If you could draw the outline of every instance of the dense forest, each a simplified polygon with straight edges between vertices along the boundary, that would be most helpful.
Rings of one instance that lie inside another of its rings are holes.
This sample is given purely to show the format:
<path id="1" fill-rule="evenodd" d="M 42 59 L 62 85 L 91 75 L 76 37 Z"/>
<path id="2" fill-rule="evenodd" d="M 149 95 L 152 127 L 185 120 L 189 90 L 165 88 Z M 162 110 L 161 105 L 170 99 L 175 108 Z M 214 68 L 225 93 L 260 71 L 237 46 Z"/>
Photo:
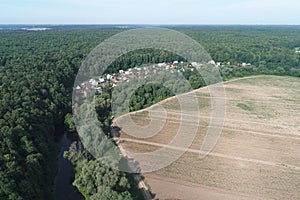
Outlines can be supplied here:
<path id="1" fill-rule="evenodd" d="M 201 44 L 203 48 L 207 51 L 215 62 L 230 63 L 230 67 L 223 71 L 225 79 L 238 76 L 242 76 L 254 74 L 270 74 L 296 76 L 300 76 L 299 62 L 300 54 L 294 52 L 300 45 L 300 39 L 299 34 L 300 30 L 300 26 L 201 26 L 195 26 L 179 27 L 175 26 L 170 28 L 188 35 Z M 108 72 L 116 71 L 120 69 L 124 69 L 147 63 L 169 62 L 176 60 L 184 60 L 180 57 L 169 52 L 162 52 L 156 53 L 145 50 L 141 50 L 133 53 L 129 53 L 123 56 L 111 65 L 111 68 Z M 242 68 L 238 68 L 237 64 L 250 63 L 252 67 Z"/>
<path id="2" fill-rule="evenodd" d="M 124 30 L 116 28 L 99 28 L 91 27 L 54 30 L 42 32 L 36 32 L 20 30 L 0 30 L 0 93 L 1 97 L 0 108 L 0 199 L 54 199 L 52 188 L 57 169 L 57 156 L 59 147 L 56 141 L 59 127 L 63 126 L 65 120 L 70 129 L 74 131 L 74 125 L 72 125 L 71 112 L 71 95 L 76 74 L 82 62 L 91 50 L 103 40 Z M 237 77 L 259 74 L 287 75 L 300 77 L 300 54 L 295 52 L 295 48 L 300 47 L 300 27 L 296 26 L 200 26 L 196 27 L 169 27 L 188 35 L 200 43 L 209 53 L 216 62 L 231 63 L 219 67 L 224 80 Z M 87 152 L 78 150 L 78 143 L 74 142 L 66 156 L 75 164 L 76 174 L 74 184 L 87 198 L 94 199 L 108 198 L 113 199 L 136 199 L 141 198 L 130 175 L 113 170 L 104 166 Z M 123 55 L 108 68 L 109 73 L 147 63 L 160 62 L 169 62 L 182 59 L 178 56 L 164 51 L 141 50 Z M 158 85 L 153 85 L 138 89 L 132 99 L 131 110 L 137 110 L 161 100 L 174 94 Z M 110 105 L 111 91 L 107 91 L 101 95 L 97 95 L 98 101 L 96 109 L 99 114 L 99 119 L 104 130 L 108 131 L 110 124 Z M 185 76 L 194 89 L 205 85 L 199 74 L 186 71 Z M 241 68 L 240 63 L 252 63 L 248 66 Z"/>
<path id="3" fill-rule="evenodd" d="M 74 79 L 83 59 L 92 48 L 104 39 L 119 31 L 107 29 L 105 30 L 96 30 L 85 33 L 82 31 L 62 31 L 40 32 L 12 31 L 2 31 L 0 34 L 0 70 L 1 75 L 0 92 L 1 96 L 0 115 L 0 135 L 1 139 L 0 150 L 0 199 L 53 199 L 52 188 L 53 183 L 56 172 L 56 162 L 58 151 L 58 145 L 55 141 L 56 135 L 56 128 L 63 125 L 64 116 L 67 112 L 71 112 L 71 95 Z"/>

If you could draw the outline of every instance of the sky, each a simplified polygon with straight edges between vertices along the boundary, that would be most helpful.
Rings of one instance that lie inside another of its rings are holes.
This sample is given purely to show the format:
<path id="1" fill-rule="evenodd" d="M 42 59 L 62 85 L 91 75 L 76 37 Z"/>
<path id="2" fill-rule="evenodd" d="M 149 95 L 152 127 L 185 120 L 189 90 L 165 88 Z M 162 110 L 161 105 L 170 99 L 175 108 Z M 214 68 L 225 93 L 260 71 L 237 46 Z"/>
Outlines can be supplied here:
<path id="1" fill-rule="evenodd" d="M 13 0 L 0 0 L 1 11 L 0 14 L 0 24 L 300 24 L 300 0 L 204 0 L 108 0 Z"/>

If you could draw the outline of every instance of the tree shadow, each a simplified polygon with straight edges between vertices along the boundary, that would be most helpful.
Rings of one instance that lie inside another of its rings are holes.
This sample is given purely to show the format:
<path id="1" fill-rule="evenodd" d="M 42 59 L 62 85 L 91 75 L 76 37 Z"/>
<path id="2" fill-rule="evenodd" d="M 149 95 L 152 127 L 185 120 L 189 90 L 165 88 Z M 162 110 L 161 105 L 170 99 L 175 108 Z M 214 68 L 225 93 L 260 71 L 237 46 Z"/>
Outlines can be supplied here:
<path id="1" fill-rule="evenodd" d="M 156 197 L 156 194 L 152 192 L 152 191 L 148 184 L 146 183 L 145 178 L 141 173 L 141 169 L 139 163 L 133 158 L 127 157 L 129 156 L 124 155 L 120 162 L 120 164 L 123 168 L 123 170 L 132 172 L 131 174 L 140 176 L 142 181 L 145 183 L 147 188 L 148 188 L 148 192 L 149 192 L 152 198 L 152 199 L 159 200 L 159 199 L 154 197 Z M 111 136 L 115 139 L 116 143 L 120 148 L 121 138 L 120 140 L 122 127 L 116 126 L 117 125 L 112 125 L 111 128 Z M 147 192 L 145 188 L 140 188 L 144 194 L 144 192 Z M 134 172 L 136 173 L 133 173 Z"/>

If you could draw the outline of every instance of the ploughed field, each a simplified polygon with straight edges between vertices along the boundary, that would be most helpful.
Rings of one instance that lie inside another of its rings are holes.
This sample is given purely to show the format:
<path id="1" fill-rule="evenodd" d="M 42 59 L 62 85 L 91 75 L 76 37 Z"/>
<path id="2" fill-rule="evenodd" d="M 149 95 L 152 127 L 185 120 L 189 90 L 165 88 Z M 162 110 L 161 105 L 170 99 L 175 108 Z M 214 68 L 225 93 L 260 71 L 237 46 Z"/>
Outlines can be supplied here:
<path id="1" fill-rule="evenodd" d="M 211 118 L 212 106 L 210 94 L 207 88 L 202 88 L 196 91 L 200 113 L 189 111 L 191 115 L 197 114 L 200 119 L 198 129 L 192 144 L 189 148 L 179 159 L 163 169 L 154 172 L 143 174 L 151 187 L 156 199 L 184 199 L 188 200 L 197 199 L 299 199 L 300 195 L 300 78 L 269 76 L 255 76 L 235 80 L 224 83 L 226 108 L 226 114 L 222 133 L 211 153 L 203 159 L 199 159 L 199 151 L 208 129 Z M 140 126 L 147 126 L 151 121 L 148 111 L 151 111 L 152 120 L 164 120 L 163 110 L 156 109 L 162 105 L 166 112 L 166 121 L 162 129 L 152 137 L 145 139 L 133 137 L 121 131 L 121 145 L 125 150 L 133 152 L 150 152 L 161 148 L 172 141 L 182 123 L 193 124 L 193 120 L 183 121 L 179 102 L 176 98 L 170 98 L 144 110 L 130 114 L 133 121 Z M 118 121 L 123 120 L 121 117 L 116 119 L 116 124 L 119 125 Z"/>

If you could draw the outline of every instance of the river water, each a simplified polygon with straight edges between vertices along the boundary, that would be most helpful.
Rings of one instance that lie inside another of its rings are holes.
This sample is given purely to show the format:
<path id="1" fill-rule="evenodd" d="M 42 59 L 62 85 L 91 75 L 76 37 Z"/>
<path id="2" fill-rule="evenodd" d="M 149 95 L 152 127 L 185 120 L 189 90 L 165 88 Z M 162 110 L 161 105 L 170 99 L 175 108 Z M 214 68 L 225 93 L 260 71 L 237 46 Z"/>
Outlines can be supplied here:
<path id="1" fill-rule="evenodd" d="M 74 181 L 74 168 L 71 162 L 67 159 L 63 157 L 64 151 L 68 150 L 71 144 L 71 142 L 68 138 L 66 132 L 61 139 L 60 142 L 61 149 L 59 154 L 58 157 L 58 171 L 57 175 L 55 179 L 54 191 L 56 199 L 57 200 L 84 200 L 84 198 L 79 192 L 76 187 L 75 188 L 72 184 L 73 179 Z"/>

